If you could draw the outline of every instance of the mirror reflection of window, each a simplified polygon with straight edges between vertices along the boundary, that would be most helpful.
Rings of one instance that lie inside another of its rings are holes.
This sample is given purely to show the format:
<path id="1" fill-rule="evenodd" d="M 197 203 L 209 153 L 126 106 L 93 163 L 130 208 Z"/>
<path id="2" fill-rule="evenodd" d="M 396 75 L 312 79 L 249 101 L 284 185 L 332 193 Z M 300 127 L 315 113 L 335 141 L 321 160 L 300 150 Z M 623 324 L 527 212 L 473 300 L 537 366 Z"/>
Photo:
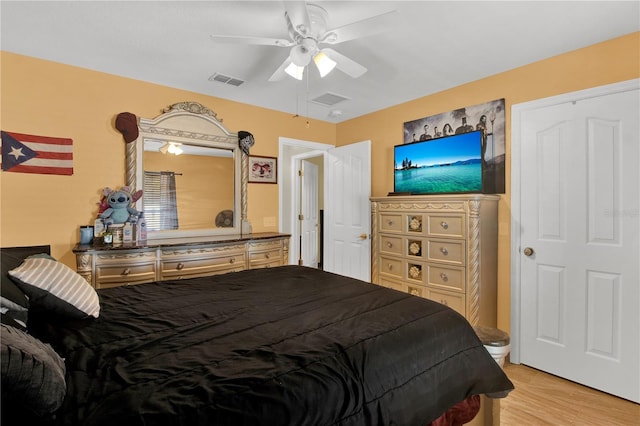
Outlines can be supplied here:
<path id="1" fill-rule="evenodd" d="M 179 228 L 178 215 L 176 185 L 176 173 L 168 171 L 159 172 L 149 171 L 144 171 L 144 187 L 143 210 L 146 218 L 147 228 L 149 231 L 170 230 L 174 230 Z"/>

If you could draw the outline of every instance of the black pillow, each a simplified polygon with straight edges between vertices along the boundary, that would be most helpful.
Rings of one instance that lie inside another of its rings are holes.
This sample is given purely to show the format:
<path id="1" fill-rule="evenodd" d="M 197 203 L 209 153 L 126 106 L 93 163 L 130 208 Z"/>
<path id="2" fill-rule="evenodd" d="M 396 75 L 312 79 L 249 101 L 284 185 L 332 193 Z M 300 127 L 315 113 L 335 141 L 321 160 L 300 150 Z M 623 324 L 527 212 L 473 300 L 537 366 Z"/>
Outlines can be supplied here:
<path id="1" fill-rule="evenodd" d="M 42 416 L 53 413 L 60 407 L 66 394 L 65 367 L 64 362 L 51 346 L 16 328 L 5 324 L 0 324 L 0 345 L 1 349 L 0 358 L 2 382 L 2 394 L 3 410 L 9 406 L 14 411 L 19 407 L 29 413 L 38 416 Z"/>
<path id="2" fill-rule="evenodd" d="M 25 293 L 20 290 L 13 282 L 7 281 L 9 282 L 3 282 L 0 293 L 0 312 L 10 317 L 19 323 L 19 327 L 24 330 L 26 326 L 28 318 L 29 300 Z"/>
<path id="3" fill-rule="evenodd" d="M 50 248 L 47 244 L 41 246 L 13 247 L 0 249 L 0 311 L 18 321 L 21 328 L 25 327 L 28 318 L 29 300 L 25 293 L 10 279 L 8 272 L 21 264 L 25 258 L 31 255 L 38 254 L 50 254 Z"/>

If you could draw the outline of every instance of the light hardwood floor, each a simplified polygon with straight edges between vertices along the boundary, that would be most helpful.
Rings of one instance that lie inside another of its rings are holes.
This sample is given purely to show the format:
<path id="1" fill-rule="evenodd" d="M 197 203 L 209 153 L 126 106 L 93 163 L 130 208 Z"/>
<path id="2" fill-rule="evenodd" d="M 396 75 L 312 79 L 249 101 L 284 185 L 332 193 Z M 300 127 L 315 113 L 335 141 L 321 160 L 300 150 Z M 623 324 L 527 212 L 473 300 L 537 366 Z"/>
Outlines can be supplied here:
<path id="1" fill-rule="evenodd" d="M 526 366 L 506 363 L 505 372 L 514 384 L 515 388 L 507 397 L 501 400 L 500 419 L 501 426 L 540 426 L 544 425 L 565 426 L 640 426 L 640 405 L 575 383 Z"/>

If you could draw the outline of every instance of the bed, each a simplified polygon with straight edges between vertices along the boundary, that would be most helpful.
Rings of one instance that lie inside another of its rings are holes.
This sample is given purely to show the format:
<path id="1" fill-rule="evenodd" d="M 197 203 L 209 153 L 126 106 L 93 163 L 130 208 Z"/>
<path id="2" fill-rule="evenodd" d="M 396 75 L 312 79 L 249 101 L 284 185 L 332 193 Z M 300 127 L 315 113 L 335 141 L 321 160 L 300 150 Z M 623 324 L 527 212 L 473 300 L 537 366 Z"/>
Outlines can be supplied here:
<path id="1" fill-rule="evenodd" d="M 18 336 L 19 325 L 5 325 L 12 320 L 3 312 L 2 425 L 22 423 L 53 425 L 396 425 L 460 424 L 451 413 L 460 412 L 467 421 L 477 413 L 479 394 L 501 399 L 514 387 L 482 345 L 469 323 L 453 310 L 434 302 L 357 280 L 301 266 L 286 266 L 183 280 L 166 281 L 94 291 L 89 285 L 81 288 L 93 305 L 76 312 L 77 301 L 67 300 L 67 310 L 57 311 L 41 301 L 51 295 L 42 288 L 29 297 L 27 329 L 21 332 L 52 359 L 49 368 L 58 369 L 56 395 L 44 409 L 34 411 L 36 395 L 25 398 L 9 373 L 16 368 L 4 366 L 17 349 L 8 347 L 7 330 Z M 29 278 L 17 275 L 29 254 L 38 254 L 33 262 L 58 263 L 40 247 L 1 250 L 4 302 L 7 270 L 11 269 L 20 290 L 31 292 Z"/>

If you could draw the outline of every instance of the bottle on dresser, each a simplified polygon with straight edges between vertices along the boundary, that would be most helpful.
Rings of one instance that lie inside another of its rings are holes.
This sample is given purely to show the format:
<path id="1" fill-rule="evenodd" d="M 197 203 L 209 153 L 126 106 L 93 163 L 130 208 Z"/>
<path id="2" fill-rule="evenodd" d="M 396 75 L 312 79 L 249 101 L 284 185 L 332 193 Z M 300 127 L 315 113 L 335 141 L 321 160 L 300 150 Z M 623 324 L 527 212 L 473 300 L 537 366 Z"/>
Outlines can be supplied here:
<path id="1" fill-rule="evenodd" d="M 123 243 L 129 243 L 133 242 L 133 230 L 134 228 L 132 223 L 127 221 L 124 225 L 123 230 Z"/>
<path id="2" fill-rule="evenodd" d="M 97 237 L 101 237 L 106 230 L 106 226 L 101 218 L 96 218 L 94 222 L 94 236 Z"/>
<path id="3" fill-rule="evenodd" d="M 144 218 L 144 214 L 145 213 L 141 212 L 138 218 L 135 229 L 136 229 L 136 243 L 138 244 L 142 244 L 146 243 L 147 237 L 146 219 Z"/>

